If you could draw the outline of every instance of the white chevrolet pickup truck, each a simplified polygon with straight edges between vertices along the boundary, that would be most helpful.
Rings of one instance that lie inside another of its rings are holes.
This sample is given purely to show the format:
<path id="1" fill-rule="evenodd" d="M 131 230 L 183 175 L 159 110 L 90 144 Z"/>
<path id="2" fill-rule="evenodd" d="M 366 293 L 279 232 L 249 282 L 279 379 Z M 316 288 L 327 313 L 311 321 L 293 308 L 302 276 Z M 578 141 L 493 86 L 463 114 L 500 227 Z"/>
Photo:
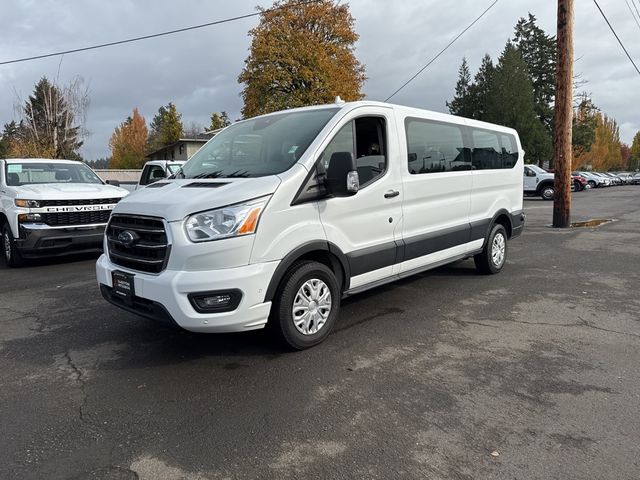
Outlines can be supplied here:
<path id="1" fill-rule="evenodd" d="M 114 206 L 129 192 L 121 188 L 106 184 L 86 165 L 78 161 L 43 159 L 0 159 L 0 228 L 3 254 L 8 267 L 19 267 L 23 262 L 23 258 L 28 257 L 60 255 L 75 252 L 101 249 L 104 230 Z"/>

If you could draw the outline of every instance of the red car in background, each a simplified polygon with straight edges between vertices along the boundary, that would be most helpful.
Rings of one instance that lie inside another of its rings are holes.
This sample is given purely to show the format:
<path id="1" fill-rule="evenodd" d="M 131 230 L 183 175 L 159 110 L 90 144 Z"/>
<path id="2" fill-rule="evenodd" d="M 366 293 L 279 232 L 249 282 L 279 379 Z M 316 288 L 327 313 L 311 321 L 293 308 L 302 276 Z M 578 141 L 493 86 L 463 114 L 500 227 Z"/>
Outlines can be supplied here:
<path id="1" fill-rule="evenodd" d="M 572 174 L 571 177 L 574 184 L 574 191 L 580 191 L 590 187 L 587 180 L 582 176 L 580 175 L 576 175 Z"/>
<path id="2" fill-rule="evenodd" d="M 572 191 L 577 192 L 589 188 L 588 182 L 585 178 L 578 174 L 572 173 L 571 176 L 573 184 Z M 547 172 L 551 173 L 555 173 L 554 169 L 546 169 Z"/>

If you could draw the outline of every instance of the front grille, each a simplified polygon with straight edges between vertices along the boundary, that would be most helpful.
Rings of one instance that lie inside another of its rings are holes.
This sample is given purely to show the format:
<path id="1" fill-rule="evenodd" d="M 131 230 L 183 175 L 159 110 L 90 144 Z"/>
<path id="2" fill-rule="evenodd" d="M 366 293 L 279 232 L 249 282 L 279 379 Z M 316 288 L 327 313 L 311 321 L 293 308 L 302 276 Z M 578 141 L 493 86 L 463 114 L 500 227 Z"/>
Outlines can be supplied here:
<path id="1" fill-rule="evenodd" d="M 40 207 L 55 206 L 78 206 L 91 205 L 110 204 L 114 204 L 118 203 L 121 198 L 106 198 L 104 199 L 86 199 L 64 200 L 43 200 L 39 201 Z"/>
<path id="2" fill-rule="evenodd" d="M 162 219 L 151 217 L 146 217 L 130 215 L 113 215 L 107 227 L 106 232 L 108 244 L 109 257 L 112 263 L 131 269 L 151 273 L 159 273 L 164 270 L 169 257 L 170 247 Z M 128 247 L 122 240 L 118 238 L 121 233 L 126 231 L 130 232 L 136 240 Z"/>
<path id="3" fill-rule="evenodd" d="M 60 226 L 79 225 L 104 224 L 108 222 L 111 210 L 102 210 L 98 211 L 72 212 L 47 213 L 41 214 L 42 220 L 44 223 L 50 226 Z"/>

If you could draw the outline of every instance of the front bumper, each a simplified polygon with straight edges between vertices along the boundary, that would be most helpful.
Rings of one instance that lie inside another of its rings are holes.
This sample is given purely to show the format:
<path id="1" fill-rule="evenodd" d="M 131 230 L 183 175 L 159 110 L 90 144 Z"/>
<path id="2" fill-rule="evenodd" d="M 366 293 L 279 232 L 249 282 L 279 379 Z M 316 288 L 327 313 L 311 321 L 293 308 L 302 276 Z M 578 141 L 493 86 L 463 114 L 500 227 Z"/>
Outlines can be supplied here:
<path id="1" fill-rule="evenodd" d="M 225 269 L 198 271 L 184 271 L 166 270 L 156 275 L 129 270 L 111 263 L 107 256 L 103 254 L 98 260 L 96 266 L 96 275 L 103 296 L 111 303 L 131 312 L 166 323 L 174 323 L 184 329 L 195 332 L 236 332 L 263 328 L 267 322 L 271 308 L 271 302 L 264 302 L 265 292 L 279 262 L 270 262 Z M 187 296 L 191 293 L 237 289 L 242 292 L 242 298 L 236 309 L 232 311 L 216 313 L 197 313 Z M 116 270 L 134 275 L 134 284 L 135 296 L 131 304 L 126 304 L 112 292 L 112 272 Z"/>
<path id="2" fill-rule="evenodd" d="M 19 229 L 19 238 L 15 240 L 17 247 L 23 256 L 49 256 L 88 251 L 102 250 L 102 241 L 106 224 L 100 224 L 84 226 L 52 227 L 42 224 L 20 224 Z"/>

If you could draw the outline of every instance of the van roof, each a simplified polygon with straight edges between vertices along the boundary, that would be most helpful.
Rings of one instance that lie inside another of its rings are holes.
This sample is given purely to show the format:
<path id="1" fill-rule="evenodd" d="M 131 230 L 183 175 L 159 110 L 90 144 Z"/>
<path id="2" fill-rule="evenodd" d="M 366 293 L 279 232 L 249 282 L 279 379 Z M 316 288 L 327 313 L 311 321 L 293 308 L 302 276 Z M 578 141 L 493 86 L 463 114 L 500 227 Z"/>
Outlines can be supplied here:
<path id="1" fill-rule="evenodd" d="M 367 107 L 390 108 L 398 112 L 407 116 L 426 116 L 437 121 L 443 121 L 455 123 L 461 123 L 461 120 L 469 126 L 474 126 L 478 128 L 482 128 L 517 134 L 517 132 L 512 128 L 499 125 L 440 112 L 401 105 L 369 100 L 361 100 L 363 101 L 345 102 L 340 101 L 336 103 L 293 108 L 285 111 L 290 112 L 325 109 L 328 108 L 339 108 L 343 110 L 348 111 L 358 108 Z M 279 111 L 263 115 L 266 116 L 284 112 L 283 111 Z"/>

